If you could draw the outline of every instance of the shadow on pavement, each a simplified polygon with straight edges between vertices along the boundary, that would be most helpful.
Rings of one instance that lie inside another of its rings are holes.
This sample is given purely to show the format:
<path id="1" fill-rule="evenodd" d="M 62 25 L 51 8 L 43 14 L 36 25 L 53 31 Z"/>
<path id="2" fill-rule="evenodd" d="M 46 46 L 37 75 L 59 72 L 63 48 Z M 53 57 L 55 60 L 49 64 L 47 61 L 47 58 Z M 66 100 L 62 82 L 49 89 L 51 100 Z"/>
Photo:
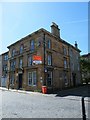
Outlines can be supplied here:
<path id="1" fill-rule="evenodd" d="M 86 97 L 90 97 L 90 84 L 88 85 L 86 85 L 75 88 L 67 89 L 69 90 L 64 90 L 57 92 L 57 93 L 56 97 L 60 97 L 71 96 L 77 96 Z"/>

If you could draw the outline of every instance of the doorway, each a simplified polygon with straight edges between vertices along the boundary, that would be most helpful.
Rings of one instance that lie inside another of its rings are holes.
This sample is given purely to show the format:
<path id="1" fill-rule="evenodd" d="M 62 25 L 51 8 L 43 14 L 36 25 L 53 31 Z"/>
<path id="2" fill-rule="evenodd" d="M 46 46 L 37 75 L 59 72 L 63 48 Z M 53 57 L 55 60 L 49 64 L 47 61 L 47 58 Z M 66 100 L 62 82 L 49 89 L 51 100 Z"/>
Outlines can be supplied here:
<path id="1" fill-rule="evenodd" d="M 19 89 L 22 88 L 22 74 L 19 74 L 19 86 L 18 84 Z"/>
<path id="2" fill-rule="evenodd" d="M 48 87 L 52 86 L 52 71 L 48 71 L 47 74 L 47 85 Z"/>
<path id="3" fill-rule="evenodd" d="M 76 84 L 76 74 L 74 73 L 72 74 L 73 78 L 73 85 L 75 88 Z"/>

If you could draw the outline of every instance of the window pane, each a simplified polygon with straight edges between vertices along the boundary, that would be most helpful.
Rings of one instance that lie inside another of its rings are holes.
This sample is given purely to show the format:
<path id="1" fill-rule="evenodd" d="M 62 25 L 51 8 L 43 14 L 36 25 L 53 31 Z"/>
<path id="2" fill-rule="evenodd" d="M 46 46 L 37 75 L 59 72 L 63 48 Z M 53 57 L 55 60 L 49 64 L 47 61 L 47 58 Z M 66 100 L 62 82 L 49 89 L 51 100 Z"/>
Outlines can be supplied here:
<path id="1" fill-rule="evenodd" d="M 64 68 L 67 68 L 67 61 L 68 60 L 64 59 Z"/>
<path id="2" fill-rule="evenodd" d="M 34 71 L 33 74 L 33 85 L 36 85 L 36 71 Z"/>
<path id="3" fill-rule="evenodd" d="M 32 85 L 32 73 L 30 71 L 28 74 L 28 84 L 31 85 Z"/>
<path id="4" fill-rule="evenodd" d="M 49 40 L 48 39 L 47 44 L 48 49 L 52 48 L 51 47 L 51 41 Z"/>
<path id="5" fill-rule="evenodd" d="M 22 59 L 20 59 L 19 67 L 22 68 Z"/>
<path id="6" fill-rule="evenodd" d="M 10 84 L 14 84 L 14 75 L 12 74 L 10 78 Z"/>
<path id="7" fill-rule="evenodd" d="M 15 49 L 13 49 L 12 51 L 12 55 L 14 58 L 15 54 Z"/>
<path id="8" fill-rule="evenodd" d="M 33 51 L 34 49 L 34 40 L 32 40 L 30 44 L 30 50 Z"/>
<path id="9" fill-rule="evenodd" d="M 28 66 L 31 66 L 32 64 L 32 56 L 29 56 L 28 59 Z"/>
<path id="10" fill-rule="evenodd" d="M 51 65 L 51 55 L 48 55 L 48 65 Z"/>
<path id="11" fill-rule="evenodd" d="M 48 71 L 47 76 L 47 85 L 50 86 L 52 85 L 52 72 L 50 71 Z"/>
<path id="12" fill-rule="evenodd" d="M 23 51 L 23 45 L 21 45 L 20 48 L 20 53 L 24 52 Z"/>

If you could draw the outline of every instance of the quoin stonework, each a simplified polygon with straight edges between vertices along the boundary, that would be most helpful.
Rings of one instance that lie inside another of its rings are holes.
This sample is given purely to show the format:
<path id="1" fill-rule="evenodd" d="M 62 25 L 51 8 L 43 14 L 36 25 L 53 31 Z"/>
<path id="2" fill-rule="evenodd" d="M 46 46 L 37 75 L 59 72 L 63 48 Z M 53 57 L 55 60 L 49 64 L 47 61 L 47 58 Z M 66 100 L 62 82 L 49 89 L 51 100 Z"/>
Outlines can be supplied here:
<path id="1" fill-rule="evenodd" d="M 53 22 L 51 26 L 51 32 L 48 31 L 42 28 L 27 36 L 14 43 L 9 46 L 8 47 L 9 50 L 8 55 L 9 56 L 8 63 L 8 78 L 10 83 L 10 87 L 12 88 L 19 89 L 30 90 L 34 91 L 35 90 L 41 90 L 41 89 L 43 85 L 47 86 L 48 91 L 51 90 L 51 91 L 58 90 L 62 90 L 62 89 L 74 86 L 80 85 L 81 84 L 81 80 L 80 61 L 80 52 L 81 52 L 78 48 L 76 41 L 74 46 L 70 44 L 64 40 L 60 37 L 60 30 L 57 24 Z"/>

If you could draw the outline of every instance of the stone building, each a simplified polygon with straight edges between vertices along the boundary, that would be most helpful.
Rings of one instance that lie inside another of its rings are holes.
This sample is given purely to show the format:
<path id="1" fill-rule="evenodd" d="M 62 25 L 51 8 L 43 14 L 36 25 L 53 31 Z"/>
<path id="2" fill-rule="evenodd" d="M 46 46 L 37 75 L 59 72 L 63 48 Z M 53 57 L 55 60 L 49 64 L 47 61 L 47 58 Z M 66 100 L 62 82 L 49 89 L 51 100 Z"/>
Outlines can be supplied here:
<path id="1" fill-rule="evenodd" d="M 0 55 L 0 86 L 6 87 L 6 85 L 8 74 L 8 61 L 9 63 L 8 58 L 8 52 L 6 52 Z"/>
<path id="2" fill-rule="evenodd" d="M 82 78 L 82 83 L 86 83 L 86 84 L 90 83 L 90 71 L 84 68 L 84 71 L 82 67 L 81 66 Z M 81 60 L 82 59 L 90 63 L 90 53 L 86 54 L 84 54 L 81 56 Z M 88 66 L 89 66 L 89 65 L 88 64 Z"/>
<path id="3" fill-rule="evenodd" d="M 80 63 L 79 59 L 80 55 L 80 51 L 77 46 L 77 44 L 74 46 L 63 40 L 60 36 L 60 30 L 57 24 L 53 23 L 51 26 L 51 32 L 49 32 L 46 30 L 42 28 L 27 36 L 14 43 L 9 46 L 8 45 L 9 53 L 9 65 L 8 63 L 9 69 L 9 74 L 10 86 L 13 88 L 19 89 L 32 90 L 32 91 L 37 90 L 41 90 L 42 86 L 42 85 L 46 85 L 48 89 L 49 90 L 53 90 L 60 89 L 58 90 L 64 89 L 64 88 L 78 85 L 81 83 L 80 68 Z"/>

